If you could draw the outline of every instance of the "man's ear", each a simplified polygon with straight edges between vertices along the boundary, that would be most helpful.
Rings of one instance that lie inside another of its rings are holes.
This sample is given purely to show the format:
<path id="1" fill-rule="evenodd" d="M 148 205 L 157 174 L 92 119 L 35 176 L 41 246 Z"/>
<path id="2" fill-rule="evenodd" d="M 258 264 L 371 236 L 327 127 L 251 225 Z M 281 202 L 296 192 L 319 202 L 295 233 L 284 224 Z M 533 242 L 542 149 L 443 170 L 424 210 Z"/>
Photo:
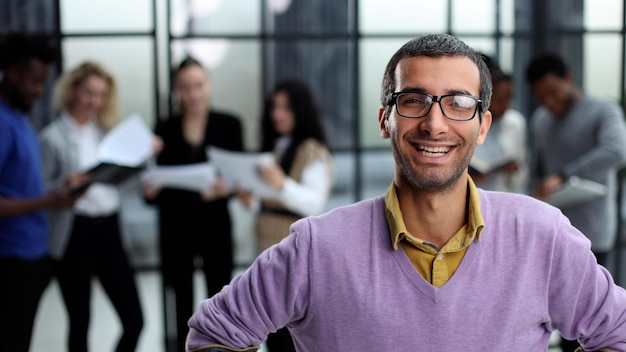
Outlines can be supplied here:
<path id="1" fill-rule="evenodd" d="M 388 116 L 385 115 L 385 109 L 382 107 L 380 107 L 379 110 L 378 123 L 379 121 L 379 132 L 381 137 L 385 139 L 386 139 L 390 138 L 389 129 L 389 125 Z"/>
<path id="2" fill-rule="evenodd" d="M 480 124 L 479 134 L 477 140 L 477 145 L 482 145 L 484 142 L 492 122 L 492 116 L 491 112 L 488 110 L 483 113 L 482 120 Z"/>

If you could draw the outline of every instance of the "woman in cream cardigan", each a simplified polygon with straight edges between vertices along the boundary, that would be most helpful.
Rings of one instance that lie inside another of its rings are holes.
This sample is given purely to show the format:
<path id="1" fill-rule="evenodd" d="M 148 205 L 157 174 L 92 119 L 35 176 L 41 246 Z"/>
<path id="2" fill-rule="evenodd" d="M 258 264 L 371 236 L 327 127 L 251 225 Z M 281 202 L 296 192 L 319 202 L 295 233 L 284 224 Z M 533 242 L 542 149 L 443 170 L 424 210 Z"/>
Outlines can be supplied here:
<path id="1" fill-rule="evenodd" d="M 260 177 L 279 192 L 276 199 L 255 199 L 253 189 L 251 193 L 240 192 L 240 198 L 245 205 L 258 211 L 256 222 L 257 244 L 260 252 L 281 240 L 289 234 L 290 225 L 298 219 L 306 216 L 320 214 L 324 209 L 332 188 L 334 170 L 321 119 L 312 93 L 307 84 L 299 80 L 291 79 L 277 83 L 262 119 L 261 150 L 274 152 L 275 163 L 260 165 L 259 170 Z M 288 330 L 284 328 L 268 337 L 267 346 L 270 351 L 295 351 Z"/>

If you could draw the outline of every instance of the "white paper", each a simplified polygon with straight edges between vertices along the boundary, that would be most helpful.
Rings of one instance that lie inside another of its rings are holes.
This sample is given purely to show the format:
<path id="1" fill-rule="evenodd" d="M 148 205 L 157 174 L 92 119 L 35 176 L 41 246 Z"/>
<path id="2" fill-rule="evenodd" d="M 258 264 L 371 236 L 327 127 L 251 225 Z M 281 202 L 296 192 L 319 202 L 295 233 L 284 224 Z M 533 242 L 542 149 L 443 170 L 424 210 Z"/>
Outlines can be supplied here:
<path id="1" fill-rule="evenodd" d="M 126 118 L 104 136 L 98 148 L 98 157 L 100 161 L 110 163 L 136 167 L 148 160 L 153 155 L 153 146 L 154 136 L 141 117 L 137 114 L 133 114 Z"/>
<path id="2" fill-rule="evenodd" d="M 251 191 L 258 197 L 269 199 L 274 199 L 278 197 L 278 191 L 262 180 L 259 176 L 257 171 L 259 166 L 265 164 L 274 162 L 273 154 L 268 152 L 264 153 L 236 152 L 230 151 L 215 147 L 209 147 L 207 151 L 210 162 L 215 166 L 219 177 L 223 180 L 227 187 L 232 191 L 238 188 Z"/>
<path id="3" fill-rule="evenodd" d="M 572 206 L 588 201 L 606 194 L 606 186 L 602 184 L 593 181 L 572 176 L 566 182 L 563 186 L 554 192 L 551 197 L 545 201 L 557 207 Z"/>
<path id="4" fill-rule="evenodd" d="M 205 162 L 201 163 L 182 165 L 168 165 L 151 167 L 141 173 L 140 182 L 156 187 L 163 187 L 174 188 L 192 191 L 203 192 L 212 187 L 216 179 L 214 166 Z"/>

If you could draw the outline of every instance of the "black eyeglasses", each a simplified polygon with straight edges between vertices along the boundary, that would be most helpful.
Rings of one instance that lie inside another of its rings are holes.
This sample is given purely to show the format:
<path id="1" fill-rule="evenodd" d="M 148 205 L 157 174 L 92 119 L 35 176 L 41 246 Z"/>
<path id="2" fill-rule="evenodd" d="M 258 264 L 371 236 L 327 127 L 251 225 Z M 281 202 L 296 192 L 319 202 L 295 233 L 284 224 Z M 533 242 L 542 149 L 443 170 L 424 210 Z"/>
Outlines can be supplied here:
<path id="1" fill-rule="evenodd" d="M 478 97 L 462 94 L 453 94 L 437 96 L 419 92 L 396 92 L 388 95 L 386 99 L 386 105 L 390 106 L 395 104 L 397 113 L 402 116 L 408 118 L 420 118 L 426 116 L 429 112 L 433 103 L 438 102 L 445 117 L 451 120 L 460 121 L 467 121 L 474 118 L 482 102 Z"/>

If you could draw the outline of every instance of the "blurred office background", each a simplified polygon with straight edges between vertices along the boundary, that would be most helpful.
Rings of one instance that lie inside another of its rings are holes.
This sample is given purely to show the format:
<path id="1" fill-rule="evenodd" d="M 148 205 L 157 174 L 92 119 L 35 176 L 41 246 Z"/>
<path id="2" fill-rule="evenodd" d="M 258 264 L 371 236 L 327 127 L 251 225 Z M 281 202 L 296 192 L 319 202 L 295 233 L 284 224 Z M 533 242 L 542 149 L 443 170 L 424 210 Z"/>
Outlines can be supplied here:
<path id="1" fill-rule="evenodd" d="M 151 127 L 157 119 L 166 117 L 170 109 L 170 71 L 185 55 L 194 55 L 212 71 L 214 107 L 238 114 L 243 119 L 246 150 L 256 150 L 259 143 L 259 123 L 263 100 L 277 80 L 297 75 L 310 83 L 320 105 L 336 164 L 336 182 L 328 209 L 382 193 L 392 180 L 393 162 L 387 141 L 379 138 L 377 121 L 381 80 L 385 64 L 396 49 L 409 38 L 432 32 L 448 32 L 460 37 L 475 48 L 496 58 L 504 69 L 514 74 L 516 88 L 515 107 L 528 117 L 536 104 L 524 79 L 525 64 L 533 54 L 546 50 L 555 50 L 565 55 L 579 84 L 586 90 L 608 98 L 624 106 L 626 13 L 622 0 L 290 0 L 1 0 L 0 5 L 0 36 L 10 31 L 45 32 L 58 39 L 60 58 L 55 75 L 85 59 L 96 59 L 112 70 L 118 79 L 124 114 L 139 113 Z M 133 260 L 144 280 L 151 280 L 150 292 L 160 289 L 155 274 L 159 264 L 156 248 L 155 211 L 143 203 L 138 191 L 125 192 L 123 214 Z M 250 214 L 233 201 L 238 263 L 242 270 L 254 259 Z M 624 257 L 626 237 L 620 223 L 620 238 L 610 269 L 620 284 L 626 285 L 626 266 Z M 39 129 L 53 118 L 49 92 L 38 104 L 33 112 L 34 125 Z M 152 293 L 154 302 L 143 301 L 144 309 L 155 319 L 159 317 L 159 296 Z M 58 308 L 45 307 L 44 312 L 63 315 L 60 298 Z"/>

